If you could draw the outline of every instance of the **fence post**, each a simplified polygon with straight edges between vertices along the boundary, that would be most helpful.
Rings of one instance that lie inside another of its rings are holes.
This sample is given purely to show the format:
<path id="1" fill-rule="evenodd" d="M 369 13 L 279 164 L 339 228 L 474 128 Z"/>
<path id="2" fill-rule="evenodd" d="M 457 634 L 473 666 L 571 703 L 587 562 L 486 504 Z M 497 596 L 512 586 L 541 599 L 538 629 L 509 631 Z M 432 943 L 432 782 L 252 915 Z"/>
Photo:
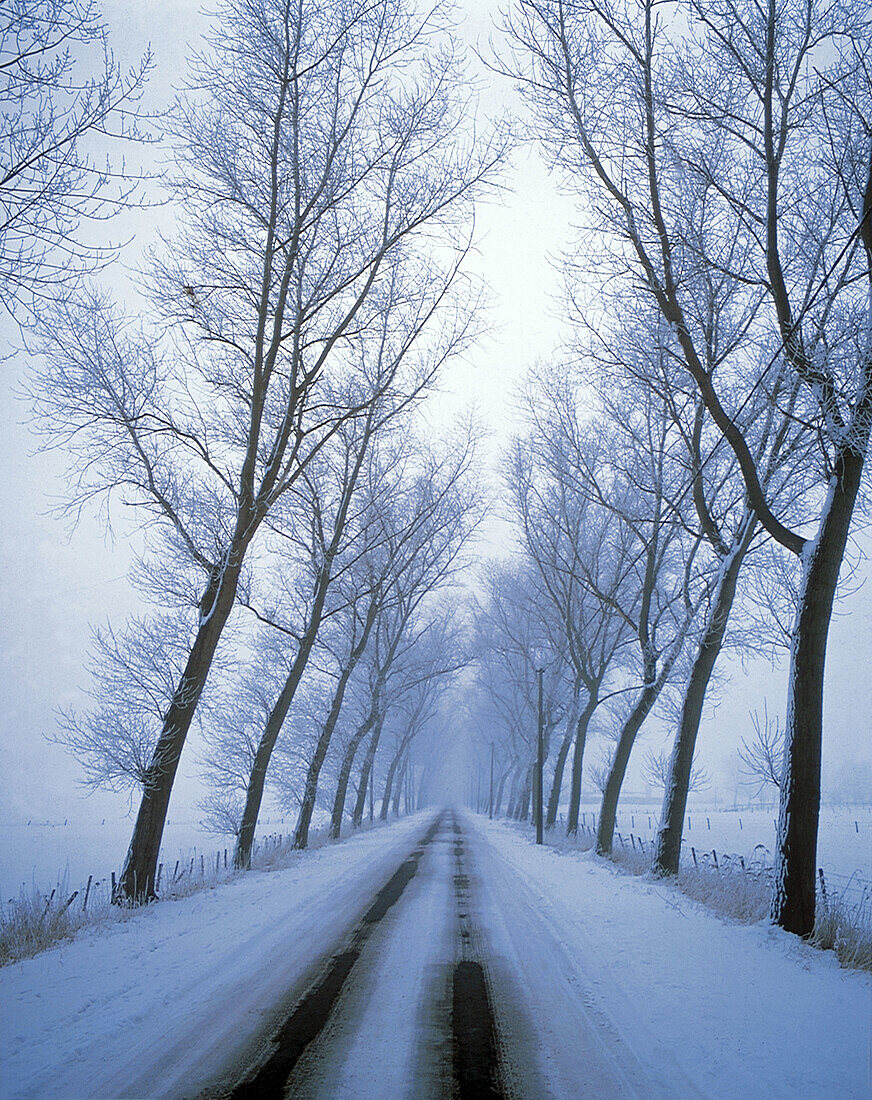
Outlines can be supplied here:
<path id="1" fill-rule="evenodd" d="M 93 876 L 89 875 L 84 897 L 83 906 L 83 912 L 85 912 L 87 907 L 88 899 L 91 887 Z"/>

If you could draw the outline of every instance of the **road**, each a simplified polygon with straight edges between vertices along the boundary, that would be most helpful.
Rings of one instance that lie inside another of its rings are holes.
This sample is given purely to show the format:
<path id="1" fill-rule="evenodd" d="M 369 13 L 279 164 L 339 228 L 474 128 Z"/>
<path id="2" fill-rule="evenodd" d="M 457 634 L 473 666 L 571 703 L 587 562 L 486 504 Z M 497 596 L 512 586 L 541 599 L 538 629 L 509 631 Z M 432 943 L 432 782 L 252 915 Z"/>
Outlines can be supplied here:
<path id="1" fill-rule="evenodd" d="M 361 905 L 356 919 L 327 956 L 320 958 L 251 1040 L 235 1067 L 200 1093 L 203 1098 L 307 1098 L 570 1097 L 652 1097 L 697 1094 L 690 1081 L 659 1077 L 656 1067 L 642 1064 L 546 921 L 524 882 L 494 851 L 468 821 L 451 811 L 443 811 L 425 826 L 383 887 Z"/>
<path id="2" fill-rule="evenodd" d="M 870 1095 L 870 975 L 840 969 L 835 958 L 767 925 L 743 925 L 721 919 L 668 885 L 632 875 L 576 851 L 535 846 L 517 829 L 469 814 L 433 810 L 299 854 L 275 871 L 248 873 L 180 900 L 105 917 L 72 941 L 0 969 L 0 1100 L 233 1097 L 260 1096 L 387 1098 L 430 1097 L 758 1097 L 856 1100 Z"/>

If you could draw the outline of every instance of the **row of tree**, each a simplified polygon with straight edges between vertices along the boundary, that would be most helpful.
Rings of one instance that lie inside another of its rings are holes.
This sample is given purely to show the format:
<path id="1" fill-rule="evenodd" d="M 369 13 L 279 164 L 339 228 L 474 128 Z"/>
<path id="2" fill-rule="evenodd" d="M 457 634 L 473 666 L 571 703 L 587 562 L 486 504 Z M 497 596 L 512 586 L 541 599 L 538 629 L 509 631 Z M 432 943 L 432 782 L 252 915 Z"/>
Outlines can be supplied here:
<path id="1" fill-rule="evenodd" d="M 528 798 L 533 670 L 544 666 L 554 683 L 545 732 L 560 729 L 547 819 L 553 823 L 567 757 L 572 752 L 568 829 L 577 827 L 582 754 L 592 714 L 608 700 L 624 699 L 613 718 L 614 740 L 599 818 L 597 849 L 610 852 L 618 797 L 638 731 L 669 682 L 680 684 L 674 745 L 653 866 L 661 875 L 677 872 L 685 805 L 705 696 L 730 623 L 734 641 L 750 645 L 755 635 L 734 611 L 741 582 L 766 599 L 768 627 L 778 633 L 791 604 L 789 688 L 772 918 L 787 929 L 806 936 L 814 927 L 824 661 L 836 587 L 861 493 L 872 419 L 872 40 L 868 6 L 849 2 L 789 3 L 519 0 L 504 18 L 504 52 L 495 65 L 518 83 L 530 106 L 529 128 L 581 204 L 582 236 L 566 260 L 567 314 L 575 326 L 563 367 L 535 372 L 522 400 L 526 430 L 513 450 L 507 481 L 522 548 L 518 562 L 492 575 L 481 628 L 502 641 L 481 663 L 482 704 L 500 716 L 506 764 L 524 775 L 521 798 Z"/>
<path id="2" fill-rule="evenodd" d="M 3 14 L 3 50 L 15 164 L 0 185 L 14 203 L 2 240 L 28 310 L 19 310 L 38 354 L 29 389 L 42 429 L 70 455 L 71 509 L 102 501 L 108 514 L 120 505 L 144 535 L 133 581 L 156 612 L 97 635 L 92 708 L 83 716 L 67 713 L 62 735 L 100 781 L 137 782 L 142 797 L 118 888 L 119 899 L 150 899 L 173 784 L 192 724 L 201 722 L 209 744 L 207 771 L 218 776 L 210 811 L 238 831 L 237 864 L 247 865 L 273 753 L 292 714 L 296 735 L 284 768 L 302 774 L 296 842 L 304 847 L 325 765 L 336 773 L 332 828 L 338 833 L 355 762 L 360 760 L 353 820 L 358 823 L 382 735 L 395 741 L 382 798 L 385 806 L 409 761 L 412 740 L 431 718 L 441 679 L 460 659 L 450 611 L 437 600 L 481 511 L 471 469 L 474 432 L 446 448 L 424 444 L 420 406 L 446 363 L 464 351 L 476 334 L 478 293 L 461 269 L 469 250 L 474 200 L 493 180 L 507 150 L 504 136 L 478 134 L 467 120 L 469 93 L 460 48 L 441 3 L 420 14 L 403 0 L 317 5 L 304 2 L 228 0 L 217 14 L 206 52 L 193 59 L 185 89 L 159 121 L 176 167 L 166 176 L 178 228 L 148 259 L 131 310 L 79 276 L 106 257 L 85 248 L 71 251 L 70 277 L 56 278 L 64 257 L 35 243 L 42 220 L 105 213 L 110 172 L 96 173 L 81 137 L 109 131 L 141 88 L 147 65 L 125 80 L 108 54 L 101 75 L 84 84 L 75 78 L 76 50 L 106 39 L 91 0 L 66 0 L 59 4 L 13 3 Z"/>
<path id="3" fill-rule="evenodd" d="M 105 778 L 135 778 L 143 793 L 118 896 L 149 898 L 173 783 L 193 722 L 202 721 L 215 785 L 209 812 L 239 831 L 238 863 L 246 864 L 269 773 L 299 798 L 298 843 L 304 845 L 319 792 L 331 777 L 334 833 L 354 777 L 359 822 L 382 738 L 385 808 L 417 734 L 432 718 L 440 685 L 465 659 L 443 591 L 480 512 L 469 433 L 445 449 L 421 444 L 421 404 L 447 362 L 465 351 L 481 326 L 478 293 L 465 275 L 475 199 L 493 186 L 509 145 L 503 132 L 477 133 L 460 47 L 441 2 L 419 13 L 406 1 L 227 0 L 176 104 L 161 120 L 177 167 L 167 176 L 179 229 L 150 255 L 130 311 L 80 277 L 108 257 L 75 241 L 76 222 L 130 201 L 129 186 L 88 158 L 87 136 L 131 133 L 149 61 L 125 77 L 106 51 L 97 78 L 75 79 L 76 51 L 106 43 L 92 0 L 39 4 L 12 0 L 0 22 L 6 148 L 0 252 L 8 301 L 38 351 L 30 390 L 44 430 L 69 453 L 73 511 L 95 501 L 124 508 L 144 534 L 134 581 L 155 612 L 97 636 L 93 709 L 67 718 L 64 736 Z M 531 705 L 535 671 L 548 680 L 545 734 L 554 749 L 549 821 L 554 821 L 568 768 L 570 829 L 576 829 L 587 731 L 607 711 L 614 732 L 596 844 L 608 854 L 620 790 L 639 731 L 654 708 L 676 696 L 675 736 L 654 867 L 674 874 L 704 699 L 726 640 L 751 646 L 759 629 L 788 635 L 791 649 L 773 920 L 802 936 L 813 930 L 825 649 L 838 579 L 862 496 L 872 417 L 872 33 L 862 0 L 514 0 L 491 65 L 518 84 L 530 107 L 526 124 L 579 204 L 580 237 L 565 259 L 567 346 L 555 364 L 532 371 L 506 478 L 521 554 L 489 574 L 476 628 L 478 665 L 471 705 L 481 728 L 497 728 L 513 802 L 530 802 Z"/>

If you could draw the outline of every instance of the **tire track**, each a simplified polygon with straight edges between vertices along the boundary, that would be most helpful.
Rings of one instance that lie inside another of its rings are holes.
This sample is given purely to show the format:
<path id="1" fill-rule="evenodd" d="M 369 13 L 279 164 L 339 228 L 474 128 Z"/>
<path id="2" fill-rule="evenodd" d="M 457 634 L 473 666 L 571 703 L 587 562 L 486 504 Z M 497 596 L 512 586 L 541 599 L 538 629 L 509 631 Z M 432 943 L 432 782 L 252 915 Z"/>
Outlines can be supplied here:
<path id="1" fill-rule="evenodd" d="M 505 1095 L 501 1082 L 496 1026 L 484 970 L 475 950 L 476 937 L 470 911 L 470 882 L 461 829 L 456 816 L 452 814 L 455 868 L 454 885 L 459 941 L 459 961 L 455 964 L 452 979 L 452 1019 L 453 1065 L 456 1094 L 462 1100 L 503 1100 Z"/>
<path id="2" fill-rule="evenodd" d="M 397 869 L 366 910 L 349 938 L 348 947 L 332 957 L 324 971 L 301 999 L 270 1040 L 274 1049 L 267 1059 L 232 1090 L 229 1096 L 234 1100 L 280 1100 L 284 1093 L 287 1080 L 300 1057 L 325 1026 L 334 1006 L 368 939 L 378 924 L 398 901 L 415 874 L 426 849 L 444 824 L 444 812 L 431 825 L 415 848 Z"/>

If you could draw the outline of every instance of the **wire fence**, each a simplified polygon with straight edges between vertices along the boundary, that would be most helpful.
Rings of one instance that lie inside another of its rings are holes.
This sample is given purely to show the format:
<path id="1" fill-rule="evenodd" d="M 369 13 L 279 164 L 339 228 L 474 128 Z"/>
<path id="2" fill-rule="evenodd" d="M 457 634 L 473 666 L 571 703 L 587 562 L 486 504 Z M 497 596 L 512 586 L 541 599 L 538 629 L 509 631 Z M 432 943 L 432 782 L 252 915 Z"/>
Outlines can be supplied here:
<path id="1" fill-rule="evenodd" d="M 765 845 L 759 843 L 746 855 L 728 852 L 684 842 L 682 846 L 681 864 L 682 868 L 710 869 L 728 874 L 740 873 L 771 882 L 774 870 L 773 852 Z M 850 874 L 842 874 L 818 868 L 818 897 L 824 902 L 839 899 L 852 906 L 862 906 L 872 900 L 872 880 L 858 870 Z M 616 830 L 614 840 L 621 850 L 635 853 L 646 859 L 653 858 L 655 842 L 633 833 Z M 584 814 L 578 828 L 590 839 L 596 839 L 596 814 Z M 637 815 L 640 821 L 651 819 L 647 814 L 630 815 L 632 823 Z"/>

